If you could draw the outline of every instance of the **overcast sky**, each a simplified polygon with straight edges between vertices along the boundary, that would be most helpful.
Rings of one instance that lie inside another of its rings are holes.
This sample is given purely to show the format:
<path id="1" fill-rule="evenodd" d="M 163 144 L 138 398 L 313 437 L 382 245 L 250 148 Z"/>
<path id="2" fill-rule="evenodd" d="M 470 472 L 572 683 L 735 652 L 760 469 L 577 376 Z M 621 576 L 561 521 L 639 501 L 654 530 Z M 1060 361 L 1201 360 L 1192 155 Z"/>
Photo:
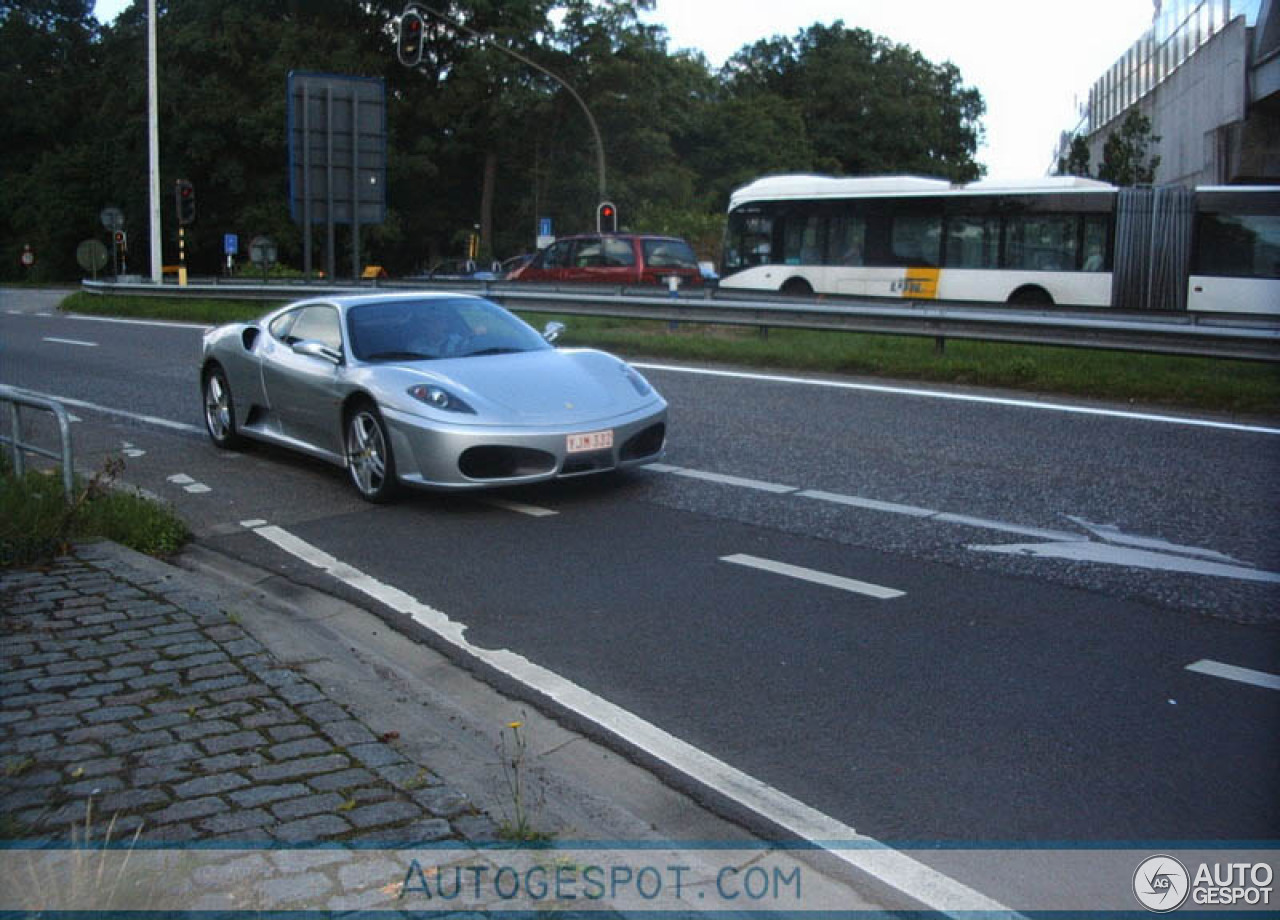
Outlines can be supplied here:
<path id="1" fill-rule="evenodd" d="M 936 63 L 951 60 L 959 69 L 966 84 L 978 88 L 987 103 L 986 144 L 977 153 L 991 177 L 1012 178 L 1042 176 L 1050 165 L 1059 132 L 1074 126 L 1091 84 L 1151 25 L 1153 0 L 657 0 L 656 9 L 641 16 L 645 22 L 667 26 L 671 49 L 700 49 L 715 67 L 745 45 L 777 35 L 791 36 L 817 22 L 829 24 L 841 19 L 848 28 L 860 27 L 915 49 Z M 108 22 L 129 0 L 103 0 L 96 5 L 97 17 Z"/>

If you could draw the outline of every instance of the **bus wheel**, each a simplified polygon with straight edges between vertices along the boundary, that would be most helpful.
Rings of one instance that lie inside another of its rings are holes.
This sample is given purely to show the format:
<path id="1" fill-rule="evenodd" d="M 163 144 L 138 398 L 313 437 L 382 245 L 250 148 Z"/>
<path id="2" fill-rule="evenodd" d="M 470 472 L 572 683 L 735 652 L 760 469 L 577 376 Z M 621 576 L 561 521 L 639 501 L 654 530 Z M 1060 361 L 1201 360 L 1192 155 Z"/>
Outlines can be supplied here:
<path id="1" fill-rule="evenodd" d="M 813 288 L 808 282 L 801 278 L 793 278 L 785 282 L 780 289 L 780 293 L 789 296 L 812 296 L 814 292 Z"/>
<path id="2" fill-rule="evenodd" d="M 1028 285 L 1017 289 L 1008 297 L 1007 305 L 1029 307 L 1050 307 L 1054 305 L 1054 301 L 1049 293 L 1041 287 L 1033 285 Z"/>

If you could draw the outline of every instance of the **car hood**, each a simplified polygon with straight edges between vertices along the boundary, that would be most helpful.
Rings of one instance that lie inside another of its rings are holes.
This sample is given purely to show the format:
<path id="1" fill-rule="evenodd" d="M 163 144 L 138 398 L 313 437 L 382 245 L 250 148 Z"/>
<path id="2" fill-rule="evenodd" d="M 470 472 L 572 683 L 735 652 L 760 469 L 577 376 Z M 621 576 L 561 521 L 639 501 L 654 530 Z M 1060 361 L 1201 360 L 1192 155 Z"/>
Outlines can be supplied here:
<path id="1" fill-rule="evenodd" d="M 652 389 L 643 395 L 632 381 L 639 376 L 618 359 L 603 352 L 588 350 L 549 350 L 525 353 L 442 360 L 405 365 L 400 369 L 407 379 L 404 389 L 419 383 L 434 383 L 444 387 L 476 409 L 479 422 L 501 424 L 586 423 L 636 409 L 661 399 Z M 425 407 L 418 403 L 415 410 L 420 415 Z M 457 415 L 446 413 L 454 420 L 462 421 Z"/>

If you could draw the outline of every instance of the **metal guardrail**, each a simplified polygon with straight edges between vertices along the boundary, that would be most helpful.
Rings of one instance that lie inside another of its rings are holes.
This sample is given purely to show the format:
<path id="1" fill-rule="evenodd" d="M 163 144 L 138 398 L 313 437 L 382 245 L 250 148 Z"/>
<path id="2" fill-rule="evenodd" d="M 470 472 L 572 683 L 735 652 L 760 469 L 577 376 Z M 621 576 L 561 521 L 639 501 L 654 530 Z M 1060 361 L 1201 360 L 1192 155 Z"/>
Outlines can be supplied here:
<path id="1" fill-rule="evenodd" d="M 0 435 L 0 443 L 11 447 L 14 472 L 19 477 L 25 475 L 25 454 L 33 454 L 60 461 L 65 499 L 70 502 L 74 496 L 72 439 L 69 414 L 64 406 L 53 400 L 27 393 L 11 386 L 0 385 L 0 404 L 7 404 L 10 423 L 11 436 Z M 60 449 L 55 451 L 23 440 L 22 411 L 23 406 L 50 412 L 55 417 L 59 431 Z"/>
<path id="2" fill-rule="evenodd" d="M 746 326 L 860 332 L 931 337 L 941 344 L 950 338 L 1280 362 L 1280 321 L 1262 317 L 1173 313 L 1118 313 L 1110 310 L 1022 309 L 1003 305 L 929 301 L 889 301 L 853 297 L 783 298 L 777 295 L 749 295 L 710 288 L 668 296 L 655 295 L 651 289 L 587 286 L 559 287 L 513 282 L 387 282 L 346 284 L 288 283 L 269 284 L 222 280 L 185 286 L 83 281 L 83 290 L 92 293 L 284 301 L 335 294 L 371 293 L 375 290 L 444 290 L 476 293 L 522 311 Z"/>

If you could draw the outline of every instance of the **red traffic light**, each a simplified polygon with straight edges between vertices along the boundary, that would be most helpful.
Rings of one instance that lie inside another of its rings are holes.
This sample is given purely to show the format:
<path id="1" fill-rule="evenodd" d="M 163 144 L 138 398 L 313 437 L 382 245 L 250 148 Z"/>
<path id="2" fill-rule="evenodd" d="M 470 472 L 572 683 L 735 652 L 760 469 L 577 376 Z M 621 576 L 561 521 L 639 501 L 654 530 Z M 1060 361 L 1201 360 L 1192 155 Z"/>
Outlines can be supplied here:
<path id="1" fill-rule="evenodd" d="M 603 233 L 613 233 L 617 232 L 617 214 L 616 207 L 610 202 L 602 202 L 598 205 L 597 212 L 597 231 Z"/>
<path id="2" fill-rule="evenodd" d="M 175 182 L 175 200 L 178 224 L 182 226 L 191 225 L 195 220 L 195 205 L 196 205 L 194 188 L 191 182 L 181 178 Z"/>
<path id="3" fill-rule="evenodd" d="M 397 39 L 397 53 L 400 63 L 405 66 L 417 66 L 421 61 L 423 49 L 423 33 L 424 23 L 420 14 L 412 10 L 407 10 L 401 15 Z"/>

